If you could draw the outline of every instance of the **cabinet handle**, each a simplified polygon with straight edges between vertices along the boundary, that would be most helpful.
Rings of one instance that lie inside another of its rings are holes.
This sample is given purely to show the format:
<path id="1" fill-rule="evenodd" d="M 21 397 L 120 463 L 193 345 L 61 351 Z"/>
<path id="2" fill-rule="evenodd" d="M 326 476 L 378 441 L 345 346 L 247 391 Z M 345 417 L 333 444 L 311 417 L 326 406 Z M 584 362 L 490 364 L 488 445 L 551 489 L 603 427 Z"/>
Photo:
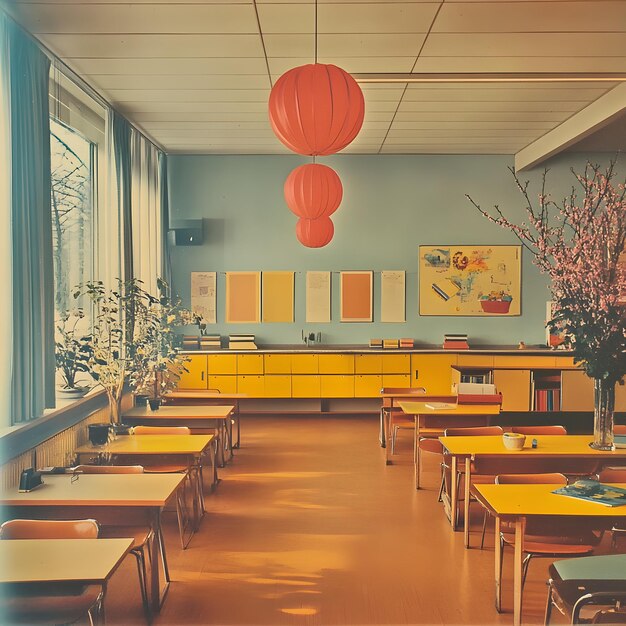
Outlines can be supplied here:
<path id="1" fill-rule="evenodd" d="M 203 370 L 201 373 L 201 380 L 204 381 L 205 379 L 205 373 Z"/>

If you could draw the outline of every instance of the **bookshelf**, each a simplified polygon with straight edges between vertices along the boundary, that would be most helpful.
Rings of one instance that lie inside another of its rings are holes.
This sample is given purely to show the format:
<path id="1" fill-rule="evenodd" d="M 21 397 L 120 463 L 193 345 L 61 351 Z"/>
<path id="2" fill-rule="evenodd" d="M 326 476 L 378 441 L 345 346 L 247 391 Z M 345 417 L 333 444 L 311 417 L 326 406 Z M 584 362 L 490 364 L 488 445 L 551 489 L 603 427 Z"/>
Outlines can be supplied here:
<path id="1" fill-rule="evenodd" d="M 561 370 L 532 370 L 531 384 L 532 404 L 532 410 L 538 412 L 548 412 L 561 411 L 561 396 L 562 392 L 561 385 Z"/>

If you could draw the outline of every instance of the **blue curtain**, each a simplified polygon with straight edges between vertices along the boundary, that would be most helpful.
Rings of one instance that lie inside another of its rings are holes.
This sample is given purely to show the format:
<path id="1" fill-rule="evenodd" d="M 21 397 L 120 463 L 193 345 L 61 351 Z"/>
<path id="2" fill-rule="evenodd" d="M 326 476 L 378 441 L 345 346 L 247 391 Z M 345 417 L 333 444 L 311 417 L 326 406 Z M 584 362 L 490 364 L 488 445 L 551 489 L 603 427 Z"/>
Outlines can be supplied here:
<path id="1" fill-rule="evenodd" d="M 13 364 L 11 384 L 11 410 L 13 423 L 22 422 L 40 416 L 44 408 L 53 407 L 55 399 L 54 312 L 54 292 L 51 205 L 50 133 L 48 101 L 49 59 L 29 36 L 10 20 L 3 16 L 3 30 L 9 42 L 8 74 L 10 111 L 12 182 L 11 218 L 13 290 Z"/>
<path id="2" fill-rule="evenodd" d="M 172 275 L 168 233 L 169 229 L 169 194 L 168 187 L 167 156 L 164 152 L 159 152 L 159 169 L 161 196 L 161 241 L 162 253 L 161 257 L 162 261 L 161 276 L 170 287 L 170 292 L 173 293 L 171 281 Z"/>

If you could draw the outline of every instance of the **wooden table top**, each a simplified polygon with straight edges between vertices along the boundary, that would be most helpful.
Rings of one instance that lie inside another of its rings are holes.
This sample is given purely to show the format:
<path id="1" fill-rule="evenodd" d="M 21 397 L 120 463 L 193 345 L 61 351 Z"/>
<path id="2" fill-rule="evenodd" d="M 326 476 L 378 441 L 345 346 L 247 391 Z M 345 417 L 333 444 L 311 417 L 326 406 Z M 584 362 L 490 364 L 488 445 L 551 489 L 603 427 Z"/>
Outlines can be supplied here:
<path id="1" fill-rule="evenodd" d="M 0 541 L 0 562 L 4 565 L 0 570 L 0 583 L 74 582 L 102 584 L 109 578 L 124 558 L 133 542 L 132 538 L 121 538 L 117 539 L 43 539 L 9 540 Z"/>
<path id="2" fill-rule="evenodd" d="M 457 415 L 469 416 L 474 415 L 496 415 L 500 413 L 500 404 L 490 404 L 478 405 L 480 404 L 455 405 L 447 408 L 435 409 L 427 406 L 428 402 L 405 401 L 401 401 L 397 404 L 406 414 L 413 415 L 427 415 L 431 416 L 440 415 L 444 416 Z"/>
<path id="3" fill-rule="evenodd" d="M 483 455 L 514 458 L 519 457 L 546 458 L 566 456 L 570 457 L 591 458 L 599 457 L 603 458 L 620 457 L 626 457 L 626 449 L 617 449 L 613 451 L 602 451 L 594 449 L 588 446 L 594 439 L 589 435 L 539 435 L 535 436 L 527 435 L 524 447 L 520 450 L 510 450 L 504 447 L 502 436 L 496 435 L 494 436 L 466 436 L 440 437 L 439 439 L 450 454 L 461 456 L 474 456 Z M 538 445 L 534 450 L 531 446 L 532 438 L 537 439 Z"/>
<path id="4" fill-rule="evenodd" d="M 234 406 L 230 405 L 198 406 L 200 405 L 172 405 L 170 406 L 161 406 L 157 411 L 153 411 L 148 407 L 135 407 L 123 413 L 123 417 L 137 418 L 164 419 L 172 420 L 179 419 L 224 419 L 231 415 L 234 410 Z"/>
<path id="5" fill-rule="evenodd" d="M 551 493 L 564 485 L 530 484 L 508 484 L 504 485 L 488 484 L 477 484 L 473 486 L 479 500 L 493 513 L 501 517 L 540 516 L 576 516 L 613 518 L 620 517 L 626 517 L 626 506 L 609 507 L 599 503 L 587 501 L 567 496 Z M 626 483 L 619 483 L 614 485 L 626 489 Z"/>
<path id="6" fill-rule="evenodd" d="M 247 398 L 249 394 L 239 393 L 225 393 L 207 390 L 190 390 L 188 391 L 175 391 L 165 394 L 165 399 L 210 399 L 236 399 Z"/>
<path id="7" fill-rule="evenodd" d="M 80 454 L 107 453 L 119 455 L 162 455 L 166 454 L 177 455 L 199 455 L 208 447 L 216 436 L 212 434 L 197 434 L 195 435 L 123 435 L 103 446 L 98 447 L 88 444 L 79 447 L 75 451 Z"/>
<path id="8" fill-rule="evenodd" d="M 0 491 L 0 505 L 9 506 L 95 506 L 162 507 L 186 477 L 182 474 L 79 474 L 78 480 L 71 481 L 72 475 L 64 474 L 62 475 L 45 475 L 43 485 L 28 493 L 19 493 L 17 487 Z"/>

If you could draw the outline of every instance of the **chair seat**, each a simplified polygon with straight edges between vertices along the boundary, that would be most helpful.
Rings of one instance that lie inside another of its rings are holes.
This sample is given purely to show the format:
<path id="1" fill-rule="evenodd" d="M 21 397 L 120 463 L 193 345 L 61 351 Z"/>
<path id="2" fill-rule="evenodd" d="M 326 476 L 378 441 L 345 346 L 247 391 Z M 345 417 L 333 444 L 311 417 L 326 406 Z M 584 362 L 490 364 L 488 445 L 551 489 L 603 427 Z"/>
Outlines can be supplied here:
<path id="1" fill-rule="evenodd" d="M 188 471 L 188 465 L 172 464 L 158 464 L 160 465 L 146 466 L 144 468 L 144 473 L 182 473 Z"/>
<path id="2" fill-rule="evenodd" d="M 540 555 L 576 555 L 587 554 L 593 551 L 595 545 L 584 543 L 569 543 L 565 542 L 559 543 L 559 537 L 543 537 L 527 536 L 524 541 L 524 552 Z M 515 534 L 503 532 L 501 536 L 503 540 L 507 545 L 514 546 L 515 542 Z"/>
<path id="3" fill-rule="evenodd" d="M 148 528 L 140 526 L 100 526 L 99 538 L 133 538 L 133 543 L 131 547 L 131 550 L 144 547 L 147 543 L 151 532 Z"/>

